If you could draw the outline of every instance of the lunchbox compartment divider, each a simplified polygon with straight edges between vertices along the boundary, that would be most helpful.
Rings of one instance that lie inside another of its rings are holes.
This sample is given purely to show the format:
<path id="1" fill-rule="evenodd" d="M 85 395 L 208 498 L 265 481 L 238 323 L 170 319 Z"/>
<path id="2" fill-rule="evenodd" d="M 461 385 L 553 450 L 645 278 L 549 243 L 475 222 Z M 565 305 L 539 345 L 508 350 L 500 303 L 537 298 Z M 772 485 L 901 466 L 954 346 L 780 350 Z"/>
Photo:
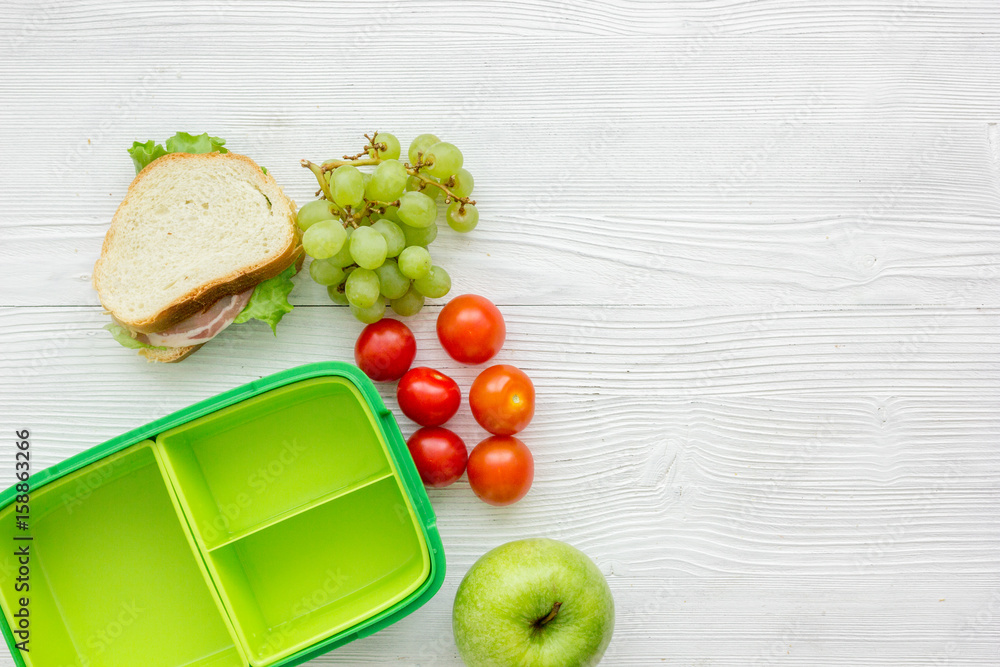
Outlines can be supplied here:
<path id="1" fill-rule="evenodd" d="M 152 439 L 150 447 L 154 454 L 160 474 L 165 484 L 178 517 L 188 535 L 188 542 L 219 604 L 220 615 L 234 639 L 235 646 L 243 660 L 246 667 L 250 667 L 250 662 L 236 629 L 235 622 L 229 610 L 219 583 L 214 575 L 206 553 L 200 544 L 195 527 L 191 523 L 191 519 L 184 507 L 174 481 L 168 471 L 168 465 L 165 454 L 160 444 Z"/>
<path id="2" fill-rule="evenodd" d="M 350 486 L 335 490 L 307 503 L 274 516 L 251 527 L 232 535 L 224 541 L 209 547 L 205 547 L 206 552 L 210 553 L 298 515 L 316 508 L 329 502 L 337 500 L 382 480 L 392 478 L 394 473 L 390 470 L 375 474 Z"/>
<path id="3" fill-rule="evenodd" d="M 357 392 L 361 405 L 370 419 L 385 462 L 383 470 L 341 488 L 333 490 L 298 506 L 267 518 L 247 528 L 226 536 L 222 541 L 207 543 L 195 522 L 194 509 L 185 494 L 209 492 L 190 477 L 192 468 L 198 470 L 201 482 L 207 486 L 203 469 L 189 443 L 183 441 L 169 445 L 158 436 L 155 445 L 163 460 L 167 481 L 178 498 L 181 510 L 195 538 L 196 547 L 222 603 L 230 625 L 234 628 L 242 654 L 248 658 L 250 666 L 271 665 L 275 667 L 299 663 L 310 658 L 295 659 L 296 654 L 308 649 L 310 645 L 301 646 L 290 654 L 285 650 L 256 659 L 246 632 L 247 617 L 242 622 L 236 609 L 262 609 L 254 589 L 223 582 L 222 566 L 235 573 L 242 569 L 236 550 L 239 543 L 259 533 L 273 528 L 302 514 L 315 511 L 374 485 L 391 481 L 414 521 L 413 529 L 420 535 L 422 557 L 428 565 L 423 580 L 414 590 L 408 590 L 402 598 L 420 599 L 431 588 L 431 596 L 440 586 L 443 574 L 436 565 L 437 544 L 429 538 L 429 529 L 436 524 L 425 519 L 433 514 L 426 499 L 410 493 L 406 487 L 415 483 L 422 487 L 419 476 L 399 459 L 398 450 L 401 443 L 390 442 L 398 429 L 394 417 L 377 396 L 367 396 L 355 379 L 342 375 L 337 375 Z M 397 613 L 389 603 L 385 608 L 359 623 L 356 632 L 336 642 L 338 646 L 356 636 L 371 634 L 394 620 Z M 188 481 L 182 481 L 177 457 L 188 458 L 184 475 Z M 213 496 L 203 497 L 199 507 L 218 507 Z M 314 642 L 320 646 L 336 639 L 341 630 L 331 634 L 327 639 Z M 213 437 L 219 433 L 210 426 L 205 437 Z M 276 627 L 294 627 L 295 618 Z M 260 391 L 249 399 L 262 395 L 280 385 Z M 298 378 L 297 382 L 313 378 Z"/>
<path id="4" fill-rule="evenodd" d="M 376 477 L 392 473 L 394 458 L 384 434 L 385 424 L 380 419 L 380 409 L 353 379 L 338 374 L 298 381 L 293 387 L 274 387 L 239 404 L 193 420 L 156 436 L 169 474 L 201 546 L 208 551 L 305 509 L 333 493 L 345 492 Z M 295 426 L 315 416 L 311 426 Z"/>

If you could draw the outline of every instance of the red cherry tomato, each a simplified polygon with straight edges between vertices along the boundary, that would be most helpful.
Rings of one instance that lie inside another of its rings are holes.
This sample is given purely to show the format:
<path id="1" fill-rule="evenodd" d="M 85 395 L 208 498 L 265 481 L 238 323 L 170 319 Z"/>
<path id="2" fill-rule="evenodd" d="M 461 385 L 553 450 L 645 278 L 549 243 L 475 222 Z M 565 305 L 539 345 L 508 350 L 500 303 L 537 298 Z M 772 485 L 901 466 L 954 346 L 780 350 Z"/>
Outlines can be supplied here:
<path id="1" fill-rule="evenodd" d="M 532 419 L 535 407 L 535 390 L 529 377 L 522 371 L 512 365 L 495 365 L 483 371 L 474 382 L 468 395 L 473 415 L 478 423 L 489 432 L 498 435 L 512 435 L 524 429 Z"/>
<path id="2" fill-rule="evenodd" d="M 465 470 L 468 458 L 466 445 L 458 435 L 446 428 L 435 426 L 426 426 L 417 430 L 407 441 L 407 446 L 414 461 L 422 481 L 426 486 L 436 488 L 446 487 L 459 479 Z"/>
<path id="3" fill-rule="evenodd" d="M 481 499 L 491 505 L 500 506 L 508 505 L 518 501 L 526 495 L 532 483 L 534 471 L 533 457 L 525 444 L 516 437 L 494 435 L 480 442 L 473 450 L 469 457 L 467 466 L 469 483 L 476 495 Z"/>
<path id="4" fill-rule="evenodd" d="M 405 372 L 397 387 L 397 398 L 400 408 L 407 417 L 423 426 L 441 426 L 456 413 L 461 403 L 461 391 L 454 380 L 440 372 L 426 367 L 417 367 Z"/>
<path id="5" fill-rule="evenodd" d="M 441 311 L 437 320 L 437 333 L 443 347 L 453 359 L 466 364 L 478 364 L 486 362 L 500 350 L 504 342 L 506 332 L 504 320 L 498 308 L 486 298 L 476 295 L 467 294 L 453 298 Z"/>
<path id="6" fill-rule="evenodd" d="M 416 344 L 412 332 L 404 323 L 390 319 L 383 319 L 366 326 L 358 338 L 355 347 L 355 359 L 358 366 L 370 378 L 375 381 L 393 381 L 402 377 L 410 367 L 416 355 Z"/>

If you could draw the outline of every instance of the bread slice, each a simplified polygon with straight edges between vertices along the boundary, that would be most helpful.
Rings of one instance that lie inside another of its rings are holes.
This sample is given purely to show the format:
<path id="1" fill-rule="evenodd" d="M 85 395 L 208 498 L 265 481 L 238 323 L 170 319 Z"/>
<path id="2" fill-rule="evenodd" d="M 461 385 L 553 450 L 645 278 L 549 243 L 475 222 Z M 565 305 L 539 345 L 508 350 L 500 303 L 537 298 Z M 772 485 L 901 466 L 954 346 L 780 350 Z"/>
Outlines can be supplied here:
<path id="1" fill-rule="evenodd" d="M 93 283 L 102 304 L 120 323 L 138 333 L 159 332 L 206 308 L 225 296 L 236 294 L 279 274 L 296 260 L 299 251 L 294 202 L 286 197 L 273 178 L 247 157 L 231 153 L 190 154 L 176 153 L 157 158 L 137 175 L 114 216 L 94 270 Z M 146 351 L 147 358 L 176 356 L 173 352 Z"/>

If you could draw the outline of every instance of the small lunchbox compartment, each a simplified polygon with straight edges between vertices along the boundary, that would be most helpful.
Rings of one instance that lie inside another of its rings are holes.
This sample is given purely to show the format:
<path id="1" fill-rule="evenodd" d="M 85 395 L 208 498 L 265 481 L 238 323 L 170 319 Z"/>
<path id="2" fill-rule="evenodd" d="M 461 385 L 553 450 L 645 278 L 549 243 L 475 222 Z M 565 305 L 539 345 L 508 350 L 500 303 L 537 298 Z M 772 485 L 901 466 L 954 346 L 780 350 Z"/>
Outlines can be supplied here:
<path id="1" fill-rule="evenodd" d="M 361 623 L 404 599 L 429 577 L 431 561 L 414 512 L 394 477 L 386 477 L 360 487 L 211 551 L 209 562 L 244 649 L 253 665 L 267 665 L 331 635 Z"/>
<path id="2" fill-rule="evenodd" d="M 150 441 L 143 441 L 31 492 L 27 531 L 18 530 L 15 518 L 16 503 L 0 510 L 0 537 L 7 545 L 24 545 L 29 549 L 30 592 L 18 593 L 15 588 L 18 565 L 10 554 L 0 569 L 0 601 L 8 618 L 15 618 L 21 596 L 29 598 L 30 628 L 29 650 L 20 652 L 27 667 L 118 667 L 141 664 L 145 667 L 239 667 L 247 665 L 227 618 L 167 486 Z M 30 534 L 30 541 L 14 540 Z"/>
<path id="3" fill-rule="evenodd" d="M 344 377 L 326 376 L 284 386 L 173 428 L 157 437 L 182 503 L 192 519 L 197 539 L 207 549 L 215 548 L 304 509 L 313 503 L 392 473 L 374 416 L 355 386 Z"/>

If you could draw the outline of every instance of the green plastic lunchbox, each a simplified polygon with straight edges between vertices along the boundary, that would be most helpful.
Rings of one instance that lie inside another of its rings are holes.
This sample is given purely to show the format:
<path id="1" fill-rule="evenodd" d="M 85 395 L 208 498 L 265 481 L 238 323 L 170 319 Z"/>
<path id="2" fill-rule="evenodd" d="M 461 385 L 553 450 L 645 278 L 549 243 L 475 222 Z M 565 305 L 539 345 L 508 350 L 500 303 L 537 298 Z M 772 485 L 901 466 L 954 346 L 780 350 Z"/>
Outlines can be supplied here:
<path id="1" fill-rule="evenodd" d="M 434 514 L 395 420 L 368 379 L 353 365 L 326 361 L 281 372 L 211 398 L 115 438 L 31 477 L 27 518 L 15 486 L 0 495 L 0 593 L 2 629 L 16 664 L 22 667 L 251 667 L 296 665 L 390 625 L 427 602 L 443 584 L 445 560 Z"/>

